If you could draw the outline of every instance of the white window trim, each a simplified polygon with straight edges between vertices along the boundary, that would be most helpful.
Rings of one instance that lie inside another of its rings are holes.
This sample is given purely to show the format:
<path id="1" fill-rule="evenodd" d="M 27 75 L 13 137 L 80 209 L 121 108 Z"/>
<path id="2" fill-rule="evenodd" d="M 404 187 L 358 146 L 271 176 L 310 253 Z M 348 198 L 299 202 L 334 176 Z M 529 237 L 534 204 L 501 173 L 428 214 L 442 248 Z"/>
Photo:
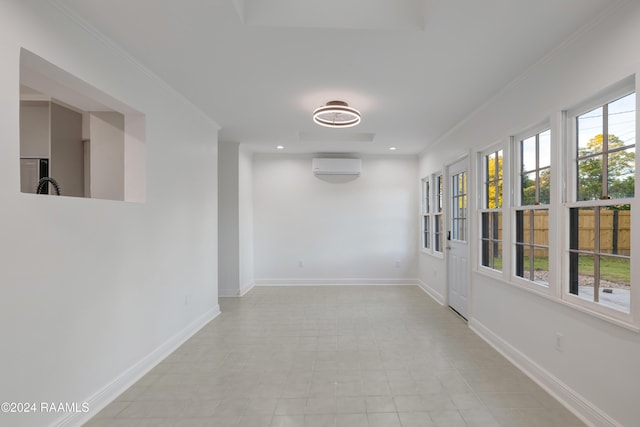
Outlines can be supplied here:
<path id="1" fill-rule="evenodd" d="M 558 144 L 554 144 L 554 137 L 555 133 L 550 120 L 547 119 L 511 137 L 509 145 L 509 152 L 506 156 L 513 166 L 511 179 L 514 184 L 510 187 L 511 207 L 510 205 L 509 225 L 511 232 L 510 258 L 512 259 L 512 267 L 510 271 L 510 281 L 517 286 L 526 288 L 537 293 L 548 295 L 557 293 L 555 279 L 559 265 L 553 261 L 554 244 L 558 245 L 552 232 L 553 226 L 552 220 L 555 218 L 554 211 L 558 209 L 554 205 L 555 182 L 558 178 L 554 172 L 554 158 L 556 154 L 554 150 Z M 549 242 L 548 281 L 546 285 L 517 276 L 516 271 L 516 228 L 515 213 L 520 210 L 540 210 L 545 208 L 549 213 Z M 521 141 L 548 130 L 551 134 L 551 161 L 550 168 L 551 174 L 550 203 L 538 205 L 521 205 L 520 195 L 521 181 L 520 165 L 521 153 Z"/>
<path id="2" fill-rule="evenodd" d="M 446 184 L 444 171 L 440 170 L 431 174 L 432 190 L 431 194 L 432 196 L 431 204 L 432 210 L 432 250 L 431 255 L 439 259 L 444 259 L 445 256 L 444 249 L 446 245 L 446 226 L 444 214 L 445 212 L 446 188 Z M 442 226 L 440 232 L 441 236 L 442 236 L 441 251 L 436 250 L 435 222 L 441 217 L 442 219 Z M 436 212 L 438 201 L 438 188 L 437 181 L 438 177 L 442 177 L 442 204 L 440 212 Z"/>
<path id="3" fill-rule="evenodd" d="M 636 149 L 638 145 L 638 127 L 640 123 L 640 113 L 638 109 L 637 80 L 640 80 L 640 75 L 629 77 L 592 97 L 583 103 L 564 112 L 564 119 L 566 128 L 565 137 L 563 142 L 566 171 L 563 175 L 565 193 L 562 204 L 562 215 L 561 226 L 563 227 L 561 247 L 562 253 L 561 260 L 562 264 L 560 298 L 564 302 L 585 312 L 626 327 L 640 333 L 640 290 L 633 290 L 640 285 L 640 281 L 636 278 L 640 272 L 638 264 L 638 248 L 632 251 L 630 263 L 631 291 L 629 313 L 625 313 L 585 299 L 570 293 L 569 251 L 570 233 L 569 213 L 571 208 L 580 207 L 606 206 L 614 204 L 631 204 L 631 242 L 637 242 L 640 237 L 639 227 L 640 219 L 634 201 L 640 192 L 638 188 L 638 160 L 636 156 L 636 194 L 635 198 L 600 200 L 576 201 L 577 195 L 577 174 L 575 136 L 577 131 L 576 118 L 585 113 L 633 92 L 636 92 Z"/>
<path id="4" fill-rule="evenodd" d="M 630 204 L 632 214 L 631 239 L 632 243 L 637 233 L 634 233 L 637 221 L 633 218 L 638 216 L 634 214 L 635 208 L 630 198 L 623 199 L 601 200 L 564 203 L 563 209 L 565 230 L 562 249 L 563 249 L 562 262 L 563 261 L 561 298 L 573 305 L 580 306 L 587 310 L 621 321 L 640 327 L 637 321 L 637 316 L 634 316 L 634 307 L 636 312 L 638 311 L 637 304 L 633 302 L 638 299 L 637 295 L 639 291 L 632 291 L 630 297 L 630 313 L 625 313 L 595 302 L 587 300 L 571 293 L 570 292 L 569 252 L 570 232 L 570 228 L 569 217 L 571 208 L 584 207 L 609 206 L 619 204 Z M 638 283 L 637 278 L 634 282 L 634 260 L 638 257 L 632 255 L 630 260 L 631 268 L 630 275 L 632 283 L 631 288 Z"/>
<path id="5" fill-rule="evenodd" d="M 472 264 L 473 273 L 488 277 L 500 283 L 517 288 L 570 309 L 640 334 L 640 289 L 632 291 L 630 310 L 628 314 L 582 298 L 569 293 L 569 236 L 570 232 L 569 209 L 573 207 L 619 204 L 631 204 L 631 242 L 640 242 L 640 207 L 635 206 L 635 199 L 640 196 L 640 180 L 636 179 L 636 196 L 632 198 L 596 201 L 575 201 L 576 150 L 575 145 L 575 117 L 632 92 L 636 91 L 636 154 L 640 153 L 638 139 L 640 135 L 640 113 L 637 89 L 640 85 L 640 72 L 602 91 L 575 107 L 551 114 L 549 118 L 507 139 L 507 144 L 495 143 L 482 150 L 475 151 L 475 169 L 476 182 L 474 186 L 477 230 L 470 233 L 470 244 L 479 246 L 472 252 L 477 258 Z M 523 138 L 547 129 L 551 129 L 551 173 L 550 204 L 531 206 L 549 209 L 549 286 L 545 287 L 515 275 L 515 215 L 517 196 L 514 192 L 519 187 L 510 183 L 518 183 L 519 165 L 517 143 Z M 484 155 L 503 149 L 503 271 L 498 271 L 482 265 L 482 216 L 486 189 L 484 183 Z M 640 277 L 640 249 L 634 247 L 631 260 L 631 278 Z M 636 177 L 640 176 L 640 159 L 636 156 Z M 638 279 L 631 286 L 640 286 Z M 518 138 L 515 145 L 512 138 Z"/>
<path id="6" fill-rule="evenodd" d="M 429 174 L 421 179 L 421 206 L 420 225 L 419 229 L 421 230 L 421 252 L 428 254 L 433 254 L 433 236 L 432 202 L 432 190 L 431 175 Z M 424 228 L 425 218 L 426 217 L 430 227 L 429 240 L 429 248 L 425 247 L 425 232 Z M 425 196 L 425 185 L 426 183 L 429 187 L 428 202 Z M 429 203 L 430 208 L 428 211 L 425 203 Z"/>
<path id="7" fill-rule="evenodd" d="M 509 145 L 510 137 L 506 142 L 502 141 L 495 143 L 479 152 L 476 160 L 478 167 L 477 166 L 478 187 L 476 205 L 478 233 L 476 237 L 478 244 L 478 248 L 477 253 L 478 259 L 475 264 L 478 271 L 490 277 L 506 280 L 511 270 L 511 248 L 507 245 L 511 240 L 511 222 L 507 216 L 509 212 L 508 206 L 510 205 L 511 195 L 507 189 L 511 188 L 510 168 Z M 489 212 L 498 212 L 502 212 L 502 270 L 497 270 L 482 264 L 482 214 Z M 485 156 L 502 150 L 503 161 L 502 166 L 502 206 L 497 209 L 491 209 L 485 208 L 485 203 L 487 195 L 485 182 L 486 166 L 484 161 Z"/>

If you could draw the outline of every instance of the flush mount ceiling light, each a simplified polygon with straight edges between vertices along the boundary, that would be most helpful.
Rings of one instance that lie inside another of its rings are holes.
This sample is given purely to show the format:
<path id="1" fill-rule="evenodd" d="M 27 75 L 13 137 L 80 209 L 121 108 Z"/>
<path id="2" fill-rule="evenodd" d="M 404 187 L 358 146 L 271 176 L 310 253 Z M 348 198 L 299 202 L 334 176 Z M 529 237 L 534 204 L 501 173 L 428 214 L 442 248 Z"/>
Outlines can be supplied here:
<path id="1" fill-rule="evenodd" d="M 326 105 L 318 108 L 313 112 L 313 118 L 314 122 L 322 126 L 334 128 L 346 128 L 354 126 L 360 123 L 361 119 L 359 111 L 351 107 L 349 107 L 347 103 L 342 101 L 331 101 L 326 103 Z"/>

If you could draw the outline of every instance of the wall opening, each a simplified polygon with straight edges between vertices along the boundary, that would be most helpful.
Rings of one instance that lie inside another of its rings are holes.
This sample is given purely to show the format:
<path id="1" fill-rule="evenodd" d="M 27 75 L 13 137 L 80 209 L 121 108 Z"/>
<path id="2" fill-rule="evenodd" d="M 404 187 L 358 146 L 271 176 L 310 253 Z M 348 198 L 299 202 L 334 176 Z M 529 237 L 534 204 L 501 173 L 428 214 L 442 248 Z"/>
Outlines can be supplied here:
<path id="1" fill-rule="evenodd" d="M 22 48 L 20 58 L 20 192 L 136 202 L 144 202 L 146 193 L 145 115 L 27 50 Z"/>

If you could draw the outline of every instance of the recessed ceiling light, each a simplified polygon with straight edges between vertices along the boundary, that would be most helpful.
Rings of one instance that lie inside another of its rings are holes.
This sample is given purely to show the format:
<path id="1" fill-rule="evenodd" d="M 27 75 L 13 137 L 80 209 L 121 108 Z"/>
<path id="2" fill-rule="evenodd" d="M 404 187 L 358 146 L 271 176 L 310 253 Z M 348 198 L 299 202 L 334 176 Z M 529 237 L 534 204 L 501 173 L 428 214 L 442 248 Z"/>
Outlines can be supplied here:
<path id="1" fill-rule="evenodd" d="M 349 107 L 347 103 L 342 101 L 331 101 L 313 111 L 313 121 L 322 126 L 334 128 L 346 128 L 354 126 L 360 123 L 361 119 L 360 112 L 352 107 Z"/>
<path id="2" fill-rule="evenodd" d="M 389 150 L 394 151 L 398 148 L 395 147 L 389 147 Z"/>
<path id="3" fill-rule="evenodd" d="M 280 145 L 279 144 L 276 148 L 279 150 L 283 150 L 284 148 L 284 146 Z"/>

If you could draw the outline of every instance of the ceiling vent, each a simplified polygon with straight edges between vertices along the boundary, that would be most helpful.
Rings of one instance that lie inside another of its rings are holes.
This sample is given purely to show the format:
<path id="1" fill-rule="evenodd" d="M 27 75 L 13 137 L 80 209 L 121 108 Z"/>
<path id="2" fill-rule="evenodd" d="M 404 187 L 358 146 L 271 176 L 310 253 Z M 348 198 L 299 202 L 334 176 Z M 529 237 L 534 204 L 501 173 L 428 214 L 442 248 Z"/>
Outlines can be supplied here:
<path id="1" fill-rule="evenodd" d="M 361 159 L 351 158 L 312 158 L 312 170 L 315 175 L 360 175 L 362 167 Z"/>

